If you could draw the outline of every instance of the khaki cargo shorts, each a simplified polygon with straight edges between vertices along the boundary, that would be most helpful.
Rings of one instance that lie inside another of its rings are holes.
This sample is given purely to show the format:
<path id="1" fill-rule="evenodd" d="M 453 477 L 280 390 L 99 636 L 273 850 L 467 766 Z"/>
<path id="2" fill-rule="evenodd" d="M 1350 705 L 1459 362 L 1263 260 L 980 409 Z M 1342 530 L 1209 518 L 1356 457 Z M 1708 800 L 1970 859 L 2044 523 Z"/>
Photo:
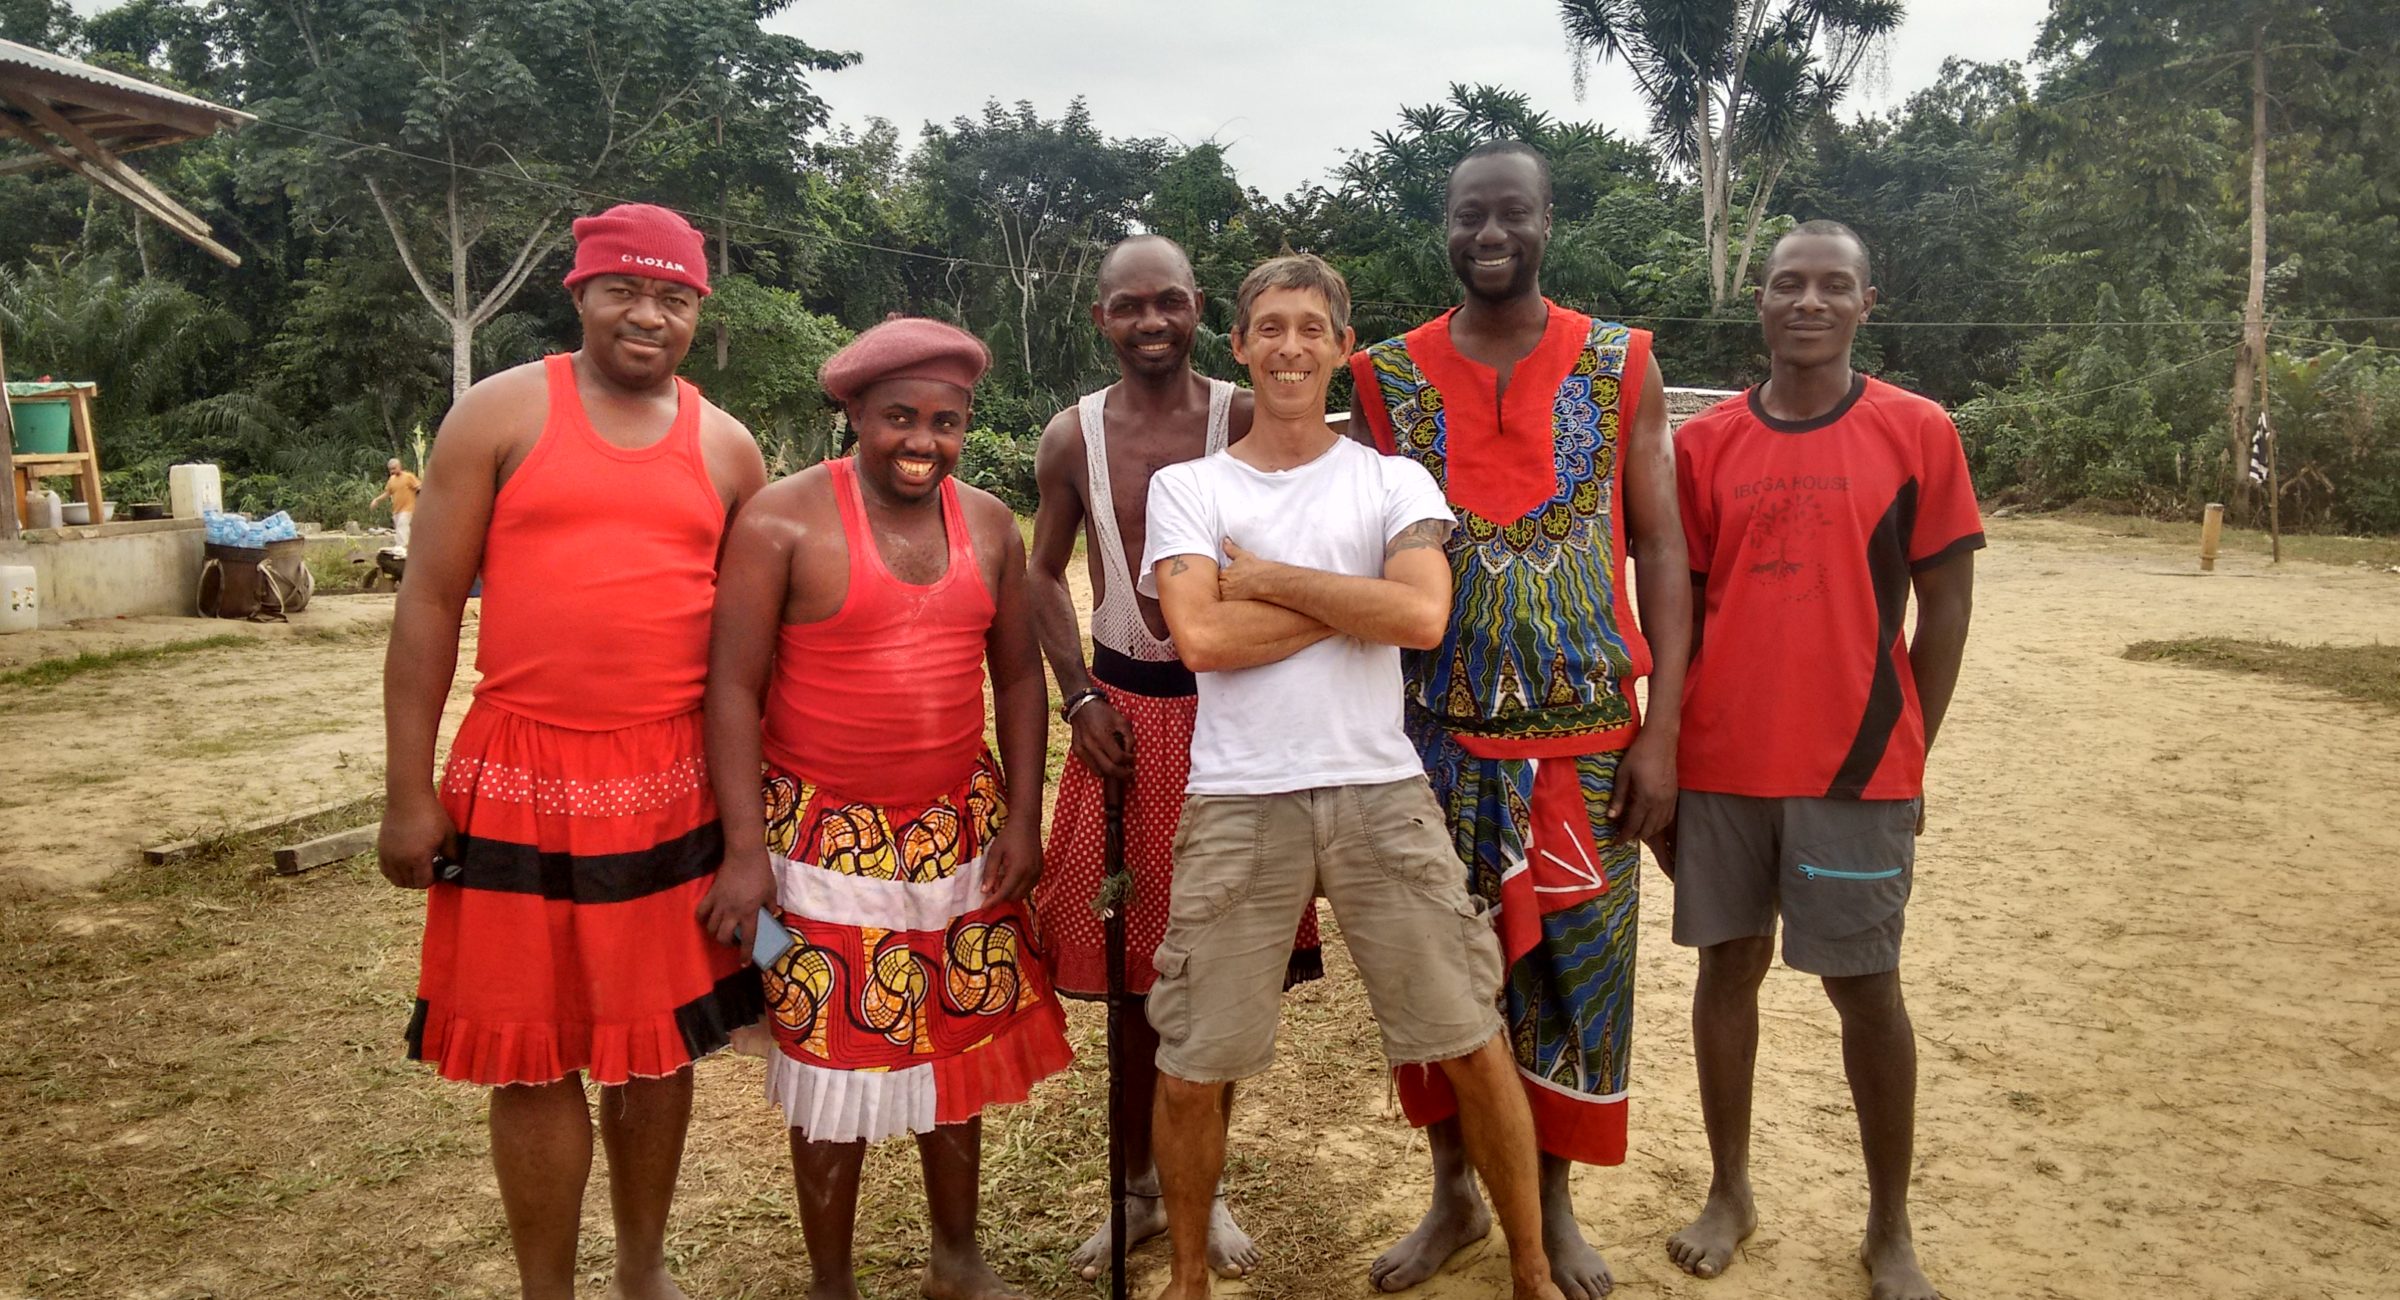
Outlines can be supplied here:
<path id="1" fill-rule="evenodd" d="M 1497 1005 L 1504 962 L 1486 908 L 1465 890 L 1466 875 L 1425 778 L 1416 777 L 1381 785 L 1327 787 L 1272 795 L 1188 795 L 1177 837 L 1168 927 L 1154 959 L 1159 977 L 1148 998 L 1148 1016 L 1159 1036 L 1158 1069 L 1175 1078 L 1198 1083 L 1226 1082 L 1262 1073 L 1272 1065 L 1286 967 L 1301 916 L 1320 894 L 1332 904 L 1345 943 L 1362 977 L 1389 1061 L 1394 1065 L 1438 1062 L 1468 1056 L 1503 1028 Z"/>

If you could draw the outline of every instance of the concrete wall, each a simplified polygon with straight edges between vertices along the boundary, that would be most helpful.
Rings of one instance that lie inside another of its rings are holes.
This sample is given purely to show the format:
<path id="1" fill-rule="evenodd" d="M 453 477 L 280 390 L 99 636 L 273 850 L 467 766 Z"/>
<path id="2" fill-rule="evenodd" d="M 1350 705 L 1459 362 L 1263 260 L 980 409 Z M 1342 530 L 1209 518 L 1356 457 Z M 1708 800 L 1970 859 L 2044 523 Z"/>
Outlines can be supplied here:
<path id="1" fill-rule="evenodd" d="M 193 615 L 203 554 L 204 529 L 198 520 L 166 520 L 30 531 L 14 542 L 0 542 L 0 564 L 30 565 L 36 569 L 42 626 L 54 626 L 74 620 L 145 614 Z"/>

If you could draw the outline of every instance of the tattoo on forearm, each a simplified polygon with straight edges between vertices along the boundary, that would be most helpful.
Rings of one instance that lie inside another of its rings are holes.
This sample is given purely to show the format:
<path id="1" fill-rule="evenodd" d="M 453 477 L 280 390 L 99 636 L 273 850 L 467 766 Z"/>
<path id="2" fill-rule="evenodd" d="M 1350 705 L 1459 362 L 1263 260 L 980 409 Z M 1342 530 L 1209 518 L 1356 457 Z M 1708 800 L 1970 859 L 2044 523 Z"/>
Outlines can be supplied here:
<path id="1" fill-rule="evenodd" d="M 1179 556 L 1172 559 L 1169 571 L 1169 576 L 1179 576 L 1187 572 L 1190 566 L 1185 558 Z"/>
<path id="2" fill-rule="evenodd" d="M 1448 520 L 1427 519 L 1411 524 L 1393 537 L 1387 545 L 1385 554 L 1387 559 L 1407 550 L 1444 546 L 1456 526 Z"/>

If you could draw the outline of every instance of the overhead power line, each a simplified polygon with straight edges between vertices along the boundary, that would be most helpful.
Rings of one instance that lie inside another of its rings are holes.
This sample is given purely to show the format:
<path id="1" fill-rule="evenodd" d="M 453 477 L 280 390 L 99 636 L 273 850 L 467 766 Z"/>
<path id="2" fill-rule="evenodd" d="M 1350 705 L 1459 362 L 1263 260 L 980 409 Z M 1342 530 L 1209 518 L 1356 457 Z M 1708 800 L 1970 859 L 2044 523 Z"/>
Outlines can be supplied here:
<path id="1" fill-rule="evenodd" d="M 1096 278 L 1096 269 L 1060 270 L 1012 265 L 850 239 L 820 231 L 796 229 L 729 214 L 659 204 L 697 224 L 718 223 L 774 236 L 920 260 L 954 268 L 964 267 L 1077 282 Z M 451 161 L 376 142 L 362 141 L 261 116 L 257 124 L 334 143 L 608 204 L 641 201 L 625 196 L 510 171 Z M 2190 327 L 2207 329 L 2240 327 L 2240 320 L 2098 320 L 1938 321 L 1869 319 L 1861 323 L 1861 328 L 1973 328 L 2047 330 Z M 1756 320 L 1745 316 L 1693 317 L 1618 313 L 1612 318 L 1627 323 L 1756 327 Z M 2378 324 L 2400 322 L 2400 316 L 2345 316 L 2316 318 L 2278 318 L 2278 325 Z M 1457 303 L 1430 304 L 1355 298 L 1352 306 L 1440 313 L 1456 307 Z M 1202 286 L 1209 293 L 1226 297 L 1232 290 Z"/>
<path id="2" fill-rule="evenodd" d="M 2235 343 L 2126 380 L 2075 392 L 2050 395 L 2004 402 L 1976 398 L 1973 404 L 1982 411 L 2007 410 L 2067 403 L 2148 383 L 2152 380 L 2219 358 L 2238 350 L 2243 344 Z"/>

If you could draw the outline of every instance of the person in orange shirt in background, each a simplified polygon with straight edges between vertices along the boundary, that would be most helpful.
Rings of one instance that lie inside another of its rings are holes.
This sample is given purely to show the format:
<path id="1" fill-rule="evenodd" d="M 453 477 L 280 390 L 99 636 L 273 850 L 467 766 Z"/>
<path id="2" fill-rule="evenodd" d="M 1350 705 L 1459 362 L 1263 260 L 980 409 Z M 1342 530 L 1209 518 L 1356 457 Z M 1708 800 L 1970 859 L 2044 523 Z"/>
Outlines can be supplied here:
<path id="1" fill-rule="evenodd" d="M 406 470 L 398 457 L 387 461 L 387 482 L 384 490 L 370 502 L 370 509 L 389 500 L 394 521 L 395 545 L 405 551 L 410 543 L 415 505 L 422 486 L 421 479 Z"/>

